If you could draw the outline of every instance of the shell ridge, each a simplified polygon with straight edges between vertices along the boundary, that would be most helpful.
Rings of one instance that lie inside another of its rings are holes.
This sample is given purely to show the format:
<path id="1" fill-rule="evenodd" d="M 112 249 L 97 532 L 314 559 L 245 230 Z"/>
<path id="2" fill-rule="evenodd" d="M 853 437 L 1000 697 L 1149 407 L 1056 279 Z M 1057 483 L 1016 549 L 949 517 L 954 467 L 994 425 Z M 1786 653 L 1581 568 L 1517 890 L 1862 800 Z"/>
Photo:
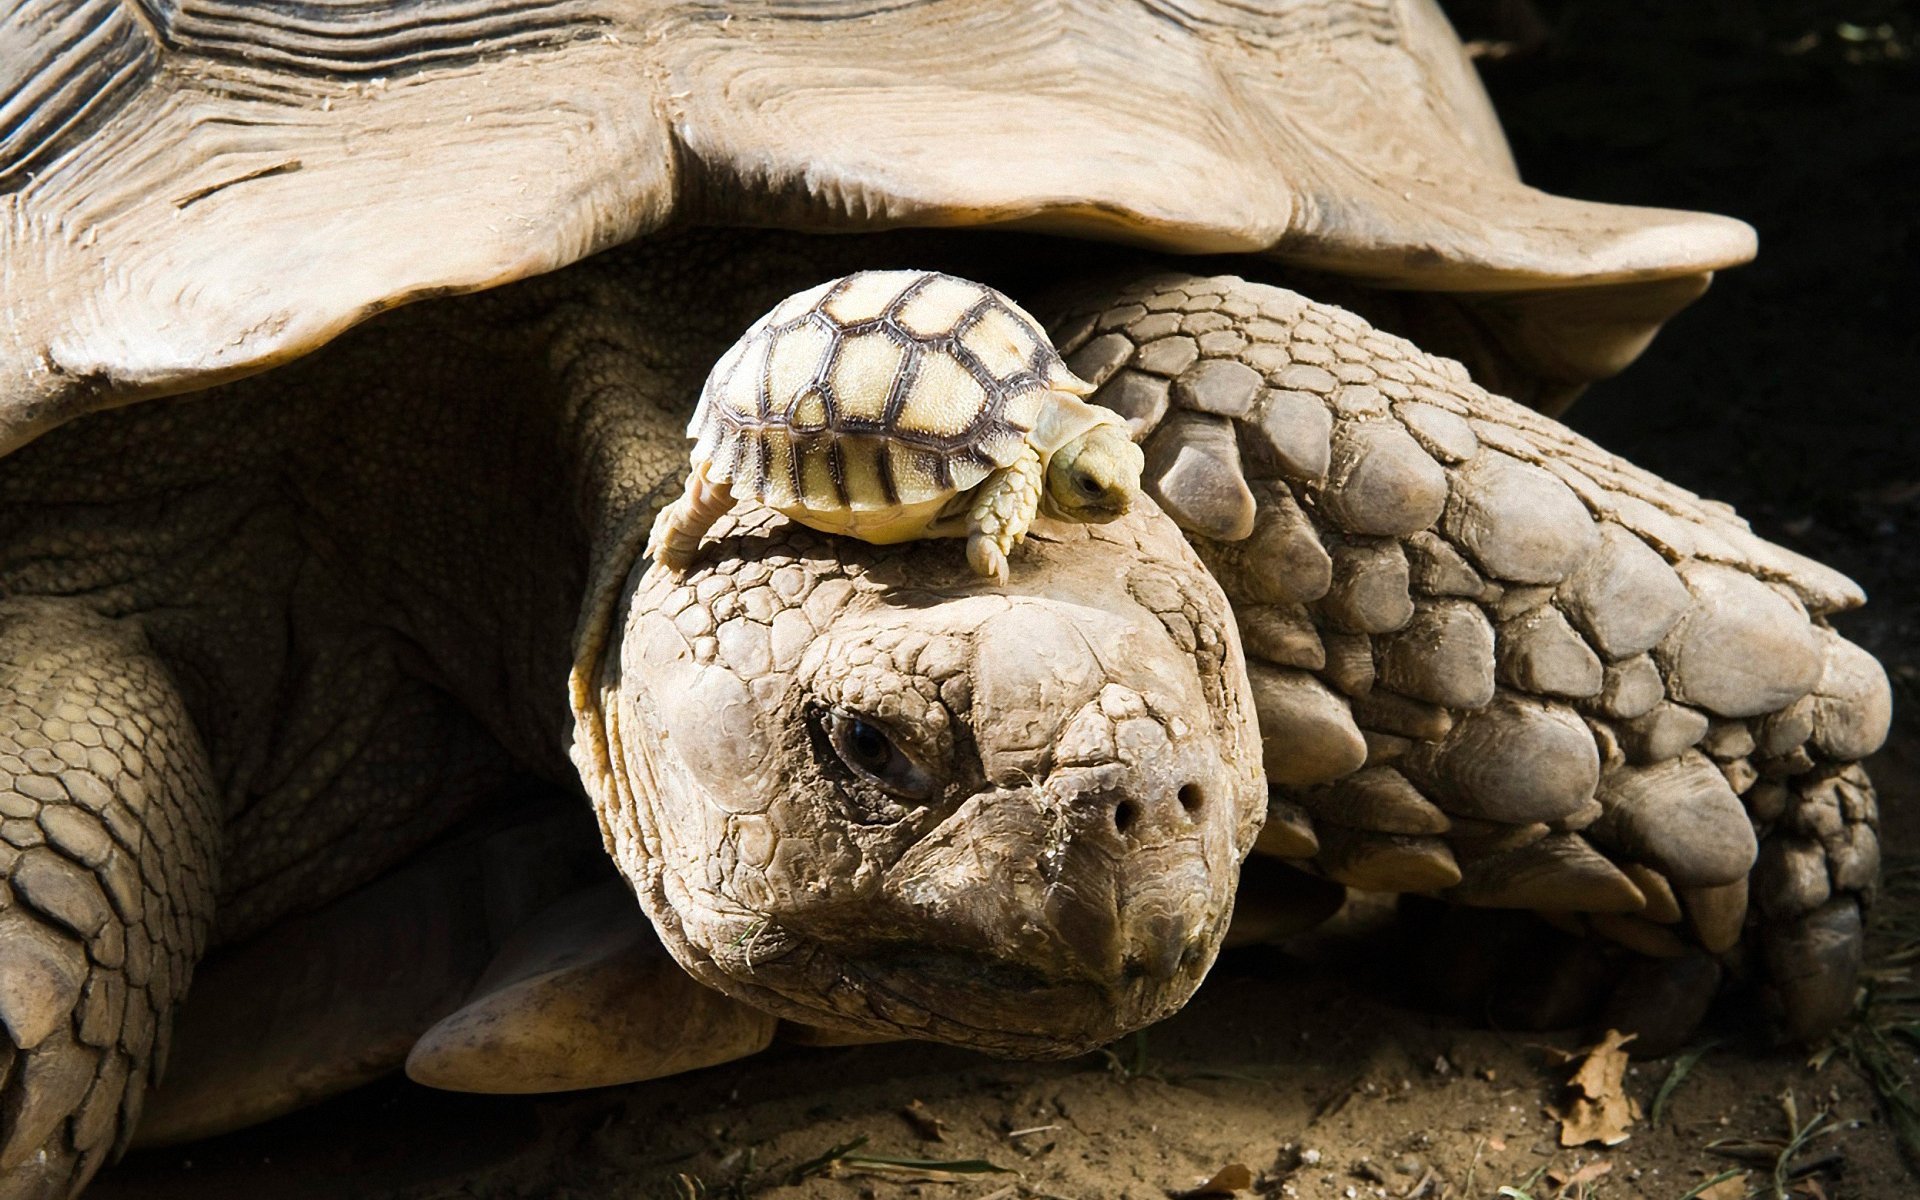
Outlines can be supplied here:
<path id="1" fill-rule="evenodd" d="M 998 303 L 996 296 L 990 290 L 962 313 L 947 336 L 955 341 L 975 325 L 990 311 L 997 308 L 1004 310 L 1004 306 Z"/>
<path id="2" fill-rule="evenodd" d="M 900 502 L 900 495 L 893 465 L 893 456 L 890 446 L 884 441 L 875 446 L 876 472 L 883 494 L 889 506 L 897 506 Z"/>
<path id="3" fill-rule="evenodd" d="M 790 494 L 797 500 L 803 503 L 806 495 L 803 485 L 802 472 L 802 457 L 804 450 L 803 444 L 793 437 L 789 431 L 787 438 L 788 449 L 785 458 L 785 472 L 787 476 Z"/>
<path id="4" fill-rule="evenodd" d="M 827 459 L 830 478 L 833 484 L 837 501 L 842 508 L 851 507 L 851 496 L 846 484 L 845 469 L 841 441 L 836 437 L 827 439 Z"/>
<path id="5" fill-rule="evenodd" d="M 756 386 L 756 402 L 762 421 L 766 421 L 771 405 L 771 368 L 773 357 L 771 343 L 767 352 L 760 355 Z M 759 335 L 772 341 L 773 337 L 771 330 L 763 329 Z"/>
<path id="6" fill-rule="evenodd" d="M 772 453 L 768 438 L 770 433 L 764 427 L 755 431 L 753 441 L 755 449 L 756 477 L 756 500 L 764 503 L 771 489 L 771 463 Z"/>
<path id="7" fill-rule="evenodd" d="M 899 311 L 936 279 L 945 277 L 940 272 L 923 272 L 915 280 L 902 289 L 885 307 L 877 319 L 896 324 Z"/>

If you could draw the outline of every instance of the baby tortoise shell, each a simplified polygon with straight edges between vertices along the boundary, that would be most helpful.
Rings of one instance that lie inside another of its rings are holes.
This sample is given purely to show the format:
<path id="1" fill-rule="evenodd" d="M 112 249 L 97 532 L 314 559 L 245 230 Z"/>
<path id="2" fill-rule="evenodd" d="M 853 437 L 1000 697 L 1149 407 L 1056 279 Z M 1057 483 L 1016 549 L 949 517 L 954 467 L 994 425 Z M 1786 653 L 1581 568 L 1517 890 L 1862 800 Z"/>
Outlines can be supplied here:
<path id="1" fill-rule="evenodd" d="M 1142 461 L 1117 414 L 1081 399 L 1093 390 L 1068 369 L 1037 322 L 1009 298 L 984 285 L 929 270 L 861 271 L 793 295 L 755 323 L 715 366 L 687 431 L 696 442 L 686 494 L 661 514 L 649 549 L 657 561 L 678 572 L 692 562 L 701 535 L 743 495 L 812 528 L 883 544 L 925 537 L 966 536 L 974 568 L 1005 582 L 1007 552 L 1021 541 L 1036 512 L 1071 520 L 1108 520 L 1125 512 L 1137 492 Z"/>

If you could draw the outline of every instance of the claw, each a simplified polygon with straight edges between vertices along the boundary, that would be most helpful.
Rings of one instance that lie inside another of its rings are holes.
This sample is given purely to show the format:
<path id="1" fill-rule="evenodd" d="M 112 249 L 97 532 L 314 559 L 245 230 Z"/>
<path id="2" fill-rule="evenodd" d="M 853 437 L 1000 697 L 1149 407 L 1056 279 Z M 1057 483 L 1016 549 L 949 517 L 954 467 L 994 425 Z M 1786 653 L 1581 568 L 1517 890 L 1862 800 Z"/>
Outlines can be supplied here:
<path id="1" fill-rule="evenodd" d="M 1240 465 L 1240 453 L 1232 424 L 1227 418 L 1192 412 L 1177 413 L 1153 435 L 1148 446 L 1148 473 L 1156 499 L 1185 531 L 1221 541 L 1236 541 L 1246 538 L 1253 530 L 1257 507 Z"/>
<path id="2" fill-rule="evenodd" d="M 994 579 L 997 585 L 1005 587 L 1009 578 L 1009 564 L 1006 554 L 993 537 L 983 533 L 975 533 L 968 538 L 967 555 L 969 563 L 977 574 Z"/>

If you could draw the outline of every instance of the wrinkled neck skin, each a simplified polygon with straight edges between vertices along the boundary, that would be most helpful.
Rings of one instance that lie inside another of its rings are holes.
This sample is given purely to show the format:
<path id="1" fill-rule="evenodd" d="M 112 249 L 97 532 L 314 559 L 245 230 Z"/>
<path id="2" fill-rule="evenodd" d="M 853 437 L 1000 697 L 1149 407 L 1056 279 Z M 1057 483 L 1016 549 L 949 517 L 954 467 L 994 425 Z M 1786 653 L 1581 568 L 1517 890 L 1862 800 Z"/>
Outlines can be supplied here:
<path id="1" fill-rule="evenodd" d="M 1172 1013 L 1188 998 L 1215 957 L 1230 914 L 1237 874 L 1265 811 L 1259 742 L 1236 634 L 1224 598 L 1169 520 L 1147 506 L 1102 527 L 1040 522 L 1003 591 L 973 575 L 952 541 L 876 547 L 799 528 L 763 509 L 744 507 L 717 528 L 690 574 L 678 581 L 638 558 L 607 564 L 600 611 L 584 620 L 575 680 L 575 763 L 595 800 L 609 847 L 674 956 L 698 979 L 754 1005 L 805 1023 L 952 1042 L 1030 1058 L 1077 1054 Z M 893 794 L 850 759 L 836 733 L 855 719 L 887 736 L 894 756 L 880 774 L 913 782 L 912 795 Z"/>

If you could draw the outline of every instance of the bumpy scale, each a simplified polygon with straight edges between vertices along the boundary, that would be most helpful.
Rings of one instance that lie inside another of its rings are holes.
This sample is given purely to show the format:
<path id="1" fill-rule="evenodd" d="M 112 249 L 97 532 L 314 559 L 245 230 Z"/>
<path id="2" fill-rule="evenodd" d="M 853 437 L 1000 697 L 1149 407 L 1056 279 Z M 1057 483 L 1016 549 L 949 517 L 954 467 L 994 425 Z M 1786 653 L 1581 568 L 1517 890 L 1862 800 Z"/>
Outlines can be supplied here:
<path id="1" fill-rule="evenodd" d="M 1007 556 L 1039 514 L 1071 521 L 1106 522 L 1127 512 L 1138 489 L 1144 459 L 1115 413 L 1081 399 L 1093 389 L 1069 371 L 1036 321 L 994 289 L 936 272 L 900 270 L 858 272 L 791 296 L 762 318 L 722 357 L 707 380 L 687 434 L 697 440 L 685 491 L 656 521 L 647 553 L 675 574 L 692 564 L 702 536 L 742 493 L 810 527 L 883 545 L 927 537 L 965 536 L 968 560 L 978 573 L 1006 582 Z"/>
<path id="2" fill-rule="evenodd" d="M 1861 907 L 1871 894 L 1879 856 L 1874 791 L 1858 761 L 1879 747 L 1889 726 L 1890 687 L 1878 662 L 1828 627 L 1827 615 L 1862 603 L 1860 589 L 1834 571 L 1759 539 L 1732 511 L 1637 469 L 1540 414 L 1481 390 L 1458 364 L 1429 355 L 1341 310 L 1240 278 L 1161 273 L 1064 303 L 1059 342 L 1069 362 L 1146 442 L 1148 492 L 1187 530 L 1237 610 L 1263 735 L 1272 803 L 1260 847 L 1359 889 L 1436 892 L 1463 905 L 1543 909 L 1657 960 L 1695 984 L 1659 1023 L 1670 1034 L 1690 1029 L 1750 926 L 1790 1032 L 1808 1037 L 1846 1015 L 1861 962 Z"/>

